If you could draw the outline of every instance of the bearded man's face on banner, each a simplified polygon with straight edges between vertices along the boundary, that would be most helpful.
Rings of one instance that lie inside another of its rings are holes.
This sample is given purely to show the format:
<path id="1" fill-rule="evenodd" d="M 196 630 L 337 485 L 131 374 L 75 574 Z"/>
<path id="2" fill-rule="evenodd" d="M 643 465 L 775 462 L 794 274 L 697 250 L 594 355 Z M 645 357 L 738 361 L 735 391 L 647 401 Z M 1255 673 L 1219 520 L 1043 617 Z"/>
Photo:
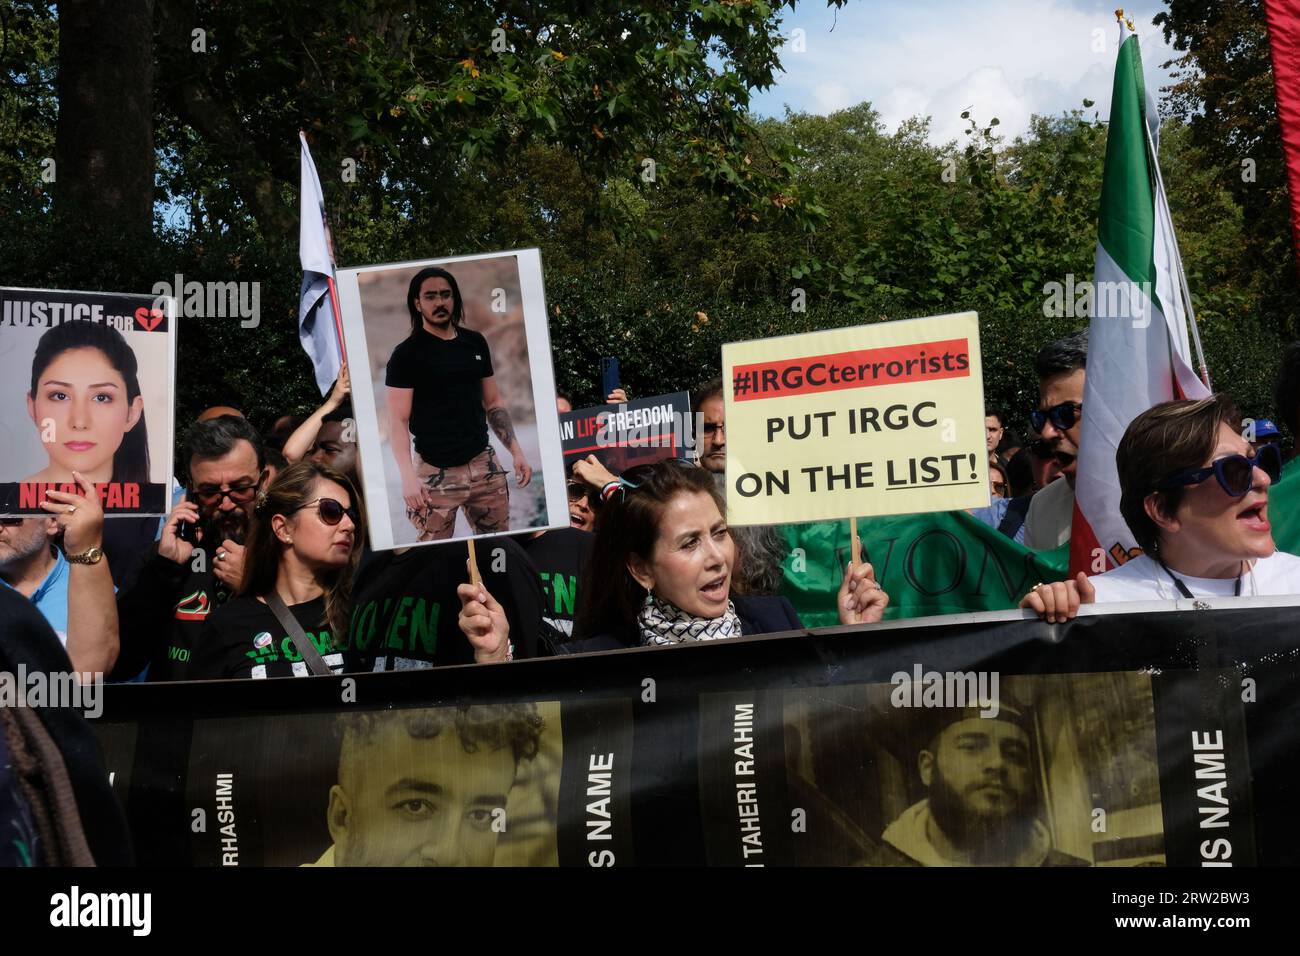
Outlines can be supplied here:
<path id="1" fill-rule="evenodd" d="M 1032 823 L 1033 794 L 1028 734 L 1018 726 L 1002 720 L 974 718 L 951 724 L 938 737 L 932 749 L 923 754 L 923 779 L 928 765 L 930 811 L 952 844 L 967 850 L 1014 853 L 1027 837 Z"/>

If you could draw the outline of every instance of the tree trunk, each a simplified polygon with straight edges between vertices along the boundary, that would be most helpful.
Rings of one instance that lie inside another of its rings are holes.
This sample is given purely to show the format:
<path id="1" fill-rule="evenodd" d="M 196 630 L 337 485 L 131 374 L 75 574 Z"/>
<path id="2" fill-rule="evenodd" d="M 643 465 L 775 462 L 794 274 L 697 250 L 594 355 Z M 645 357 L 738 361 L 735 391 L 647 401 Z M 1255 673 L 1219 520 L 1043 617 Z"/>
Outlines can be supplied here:
<path id="1" fill-rule="evenodd" d="M 155 163 L 153 129 L 153 0 L 80 0 L 59 5 L 59 108 L 55 146 L 56 175 L 54 193 L 56 217 L 83 237 L 88 233 L 103 238 L 146 238 L 152 233 Z M 87 254 L 94 255 L 94 244 L 83 244 Z M 69 254 L 76 255 L 78 243 L 69 243 Z"/>

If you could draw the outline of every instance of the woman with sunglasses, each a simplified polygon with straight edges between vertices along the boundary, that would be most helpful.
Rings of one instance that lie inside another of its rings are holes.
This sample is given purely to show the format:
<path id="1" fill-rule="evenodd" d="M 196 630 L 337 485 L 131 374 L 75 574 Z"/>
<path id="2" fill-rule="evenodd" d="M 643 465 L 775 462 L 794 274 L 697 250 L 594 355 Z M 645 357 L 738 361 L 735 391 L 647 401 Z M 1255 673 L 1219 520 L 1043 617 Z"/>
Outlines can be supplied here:
<path id="1" fill-rule="evenodd" d="M 1241 434 L 1240 414 L 1230 398 L 1219 394 L 1208 399 L 1164 402 L 1134 418 L 1120 442 L 1116 457 L 1121 489 L 1120 510 L 1143 553 L 1110 572 L 1091 577 L 1080 573 L 1075 580 L 1038 586 L 1020 603 L 1051 623 L 1074 618 L 1080 603 L 1164 600 L 1215 597 L 1300 594 L 1300 558 L 1276 550 L 1267 513 L 1269 489 L 1280 477 L 1281 457 L 1275 446 L 1263 446 L 1256 455 Z"/>
<path id="2" fill-rule="evenodd" d="M 332 671 L 343 670 L 342 648 L 347 631 L 351 588 L 360 558 L 364 523 L 351 482 L 333 468 L 314 462 L 302 460 L 281 472 L 256 504 L 245 546 L 243 579 L 237 596 L 210 614 L 196 651 L 192 679 L 253 678 L 307 676 L 312 672 L 294 629 L 283 625 L 273 606 L 279 601 Z"/>
<path id="3" fill-rule="evenodd" d="M 724 500 L 711 474 L 701 467 L 671 459 L 629 469 L 608 492 L 597 521 L 593 549 L 580 590 L 582 597 L 574 630 L 576 650 L 612 649 L 630 646 L 688 643 L 802 628 L 798 616 L 785 597 L 739 595 L 735 565 L 743 559 L 726 525 Z M 871 565 L 866 562 L 847 568 L 836 604 L 841 624 L 879 622 L 889 598 L 875 581 Z"/>

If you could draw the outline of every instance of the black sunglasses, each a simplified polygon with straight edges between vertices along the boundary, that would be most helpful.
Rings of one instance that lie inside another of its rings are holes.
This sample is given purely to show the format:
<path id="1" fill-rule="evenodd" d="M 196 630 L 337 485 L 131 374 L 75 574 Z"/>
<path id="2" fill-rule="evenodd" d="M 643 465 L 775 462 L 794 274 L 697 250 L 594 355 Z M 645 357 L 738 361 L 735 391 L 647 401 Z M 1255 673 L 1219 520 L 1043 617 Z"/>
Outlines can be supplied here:
<path id="1" fill-rule="evenodd" d="M 1080 418 L 1082 406 L 1080 402 L 1068 401 L 1054 406 L 1046 410 L 1036 409 L 1030 412 L 1030 422 L 1035 432 L 1040 432 L 1049 419 L 1055 428 L 1061 430 L 1071 428 Z"/>
<path id="2" fill-rule="evenodd" d="M 0 519 L 0 526 L 11 527 L 22 525 L 25 519 L 22 517 L 5 517 Z"/>
<path id="3" fill-rule="evenodd" d="M 231 486 L 214 488 L 210 486 L 201 486 L 192 490 L 193 497 L 201 504 L 206 506 L 221 502 L 223 497 L 228 497 L 236 504 L 246 503 L 255 497 L 267 474 L 265 469 L 254 482 L 244 482 Z"/>
<path id="4" fill-rule="evenodd" d="M 326 525 L 333 526 L 338 525 L 345 514 L 351 519 L 354 525 L 359 527 L 360 520 L 358 511 L 353 507 L 345 507 L 335 499 L 323 497 L 314 501 L 300 506 L 297 510 L 318 506 L 320 518 Z"/>
<path id="5" fill-rule="evenodd" d="M 568 500 L 573 501 L 586 497 L 588 492 L 588 487 L 584 482 L 570 480 L 566 483 L 566 487 Z"/>
<path id="6" fill-rule="evenodd" d="M 1271 483 L 1276 483 L 1281 479 L 1282 459 L 1280 449 L 1274 444 L 1262 446 L 1256 455 L 1250 456 L 1236 454 L 1217 459 L 1209 466 L 1197 469 L 1187 469 L 1176 473 L 1156 484 L 1156 490 L 1165 490 L 1199 484 L 1213 475 L 1225 493 L 1232 497 L 1244 497 L 1254 485 L 1253 473 L 1256 466 L 1270 478 Z"/>

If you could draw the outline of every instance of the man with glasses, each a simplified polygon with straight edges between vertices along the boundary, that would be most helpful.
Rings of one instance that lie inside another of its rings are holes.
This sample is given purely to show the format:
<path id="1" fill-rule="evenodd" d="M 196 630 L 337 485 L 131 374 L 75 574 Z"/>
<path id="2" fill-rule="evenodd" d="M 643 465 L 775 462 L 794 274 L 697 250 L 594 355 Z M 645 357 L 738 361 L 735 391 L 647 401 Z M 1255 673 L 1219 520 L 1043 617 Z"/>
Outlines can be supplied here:
<path id="1" fill-rule="evenodd" d="M 1021 603 L 1052 623 L 1074 617 L 1080 603 L 1300 594 L 1300 557 L 1276 550 L 1268 513 L 1270 489 L 1281 474 L 1281 455 L 1274 445 L 1264 446 L 1256 455 L 1242 436 L 1239 412 L 1229 398 L 1220 394 L 1207 399 L 1164 402 L 1136 417 L 1123 435 L 1116 457 L 1121 489 L 1120 511 L 1144 554 L 1105 574 L 1037 586 Z"/>
<path id="2" fill-rule="evenodd" d="M 245 419 L 226 414 L 193 426 L 185 445 L 190 477 L 189 490 L 165 521 L 157 546 L 142 566 L 134 585 L 118 597 L 123 649 L 114 676 L 130 679 L 148 663 L 150 680 L 185 680 L 206 616 L 238 589 L 243 567 L 243 543 L 256 497 L 267 483 L 266 460 L 260 436 Z"/>
<path id="3" fill-rule="evenodd" d="M 1025 546 L 1037 550 L 1056 549 L 1070 540 L 1074 503 L 1087 352 L 1087 332 L 1083 331 L 1044 346 L 1035 357 L 1035 368 L 1039 378 L 1040 406 L 1030 414 L 1031 427 L 1050 445 L 1051 455 L 1065 480 L 1051 482 L 1031 499 L 1025 522 Z"/>
<path id="4" fill-rule="evenodd" d="M 720 477 L 725 471 L 726 458 L 725 406 L 721 379 L 715 379 L 698 390 L 694 396 L 695 410 L 700 431 L 697 440 L 697 452 L 700 466 Z"/>

